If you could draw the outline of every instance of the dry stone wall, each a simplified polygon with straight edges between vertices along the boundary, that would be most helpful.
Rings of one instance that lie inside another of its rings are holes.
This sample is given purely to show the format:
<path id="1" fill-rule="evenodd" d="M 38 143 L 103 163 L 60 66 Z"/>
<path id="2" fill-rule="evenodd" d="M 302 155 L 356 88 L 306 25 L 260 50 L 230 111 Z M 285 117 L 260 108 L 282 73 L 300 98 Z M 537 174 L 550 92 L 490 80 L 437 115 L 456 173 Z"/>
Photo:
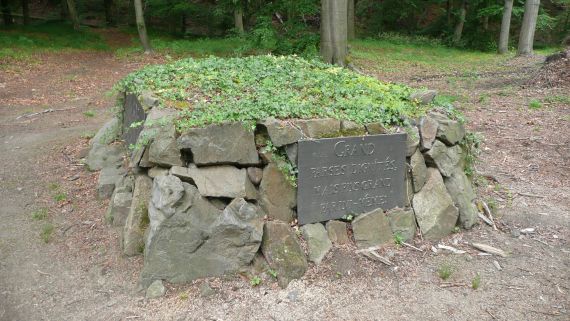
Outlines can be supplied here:
<path id="1" fill-rule="evenodd" d="M 180 283 L 203 277 L 233 273 L 248 266 L 260 252 L 277 275 L 280 286 L 286 286 L 292 279 L 301 277 L 307 269 L 307 260 L 319 265 L 333 245 L 355 243 L 357 247 L 364 248 L 392 243 L 395 237 L 404 241 L 414 238 L 419 231 L 426 239 L 436 240 L 450 234 L 457 224 L 468 230 L 477 222 L 477 212 L 473 203 L 475 196 L 470 181 L 463 171 L 465 154 L 460 144 L 466 133 L 463 124 L 434 110 L 408 128 L 385 129 L 380 123 L 359 124 L 334 119 L 290 120 L 266 119 L 258 122 L 254 131 L 239 123 L 216 124 L 177 133 L 174 126 L 175 111 L 159 107 L 158 100 L 148 92 L 138 97 L 128 94 L 122 115 L 109 121 L 94 138 L 87 162 L 92 169 L 101 171 L 98 189 L 100 198 L 111 198 L 106 219 L 120 231 L 124 255 L 144 255 L 144 266 L 141 276 L 142 285 L 148 286 L 157 280 Z M 297 189 L 289 171 L 297 164 L 297 141 L 325 137 L 356 136 L 396 132 L 408 133 L 405 149 L 406 167 L 404 180 L 405 208 L 380 208 L 358 215 L 351 221 L 333 220 L 304 225 L 295 233 L 297 202 Z M 144 123 L 138 130 L 132 130 L 131 122 L 137 119 Z M 301 235 L 309 251 L 305 253 L 300 243 Z M 134 145 L 127 154 L 124 140 Z M 121 161 L 126 154 L 128 162 Z"/>

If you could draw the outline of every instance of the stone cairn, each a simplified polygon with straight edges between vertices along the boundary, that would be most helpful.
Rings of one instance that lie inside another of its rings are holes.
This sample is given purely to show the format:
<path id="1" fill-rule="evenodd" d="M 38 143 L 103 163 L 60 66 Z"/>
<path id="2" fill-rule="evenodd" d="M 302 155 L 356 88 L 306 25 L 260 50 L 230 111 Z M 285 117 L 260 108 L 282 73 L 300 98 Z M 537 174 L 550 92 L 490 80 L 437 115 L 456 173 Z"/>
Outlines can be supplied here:
<path id="1" fill-rule="evenodd" d="M 358 248 L 366 248 L 394 242 L 394 235 L 406 242 L 414 237 L 418 226 L 425 239 L 436 240 L 450 234 L 457 225 L 469 229 L 477 222 L 477 211 L 473 203 L 475 196 L 471 183 L 464 173 L 464 151 L 459 144 L 466 134 L 463 124 L 433 110 L 408 129 L 406 185 L 407 199 L 405 208 L 379 209 L 359 215 L 350 223 L 339 220 L 303 225 L 300 229 L 308 249 L 307 257 L 292 226 L 296 216 L 296 189 L 282 172 L 283 158 L 274 157 L 272 150 L 265 147 L 269 140 L 274 147 L 285 151 L 289 162 L 297 164 L 297 140 L 341 136 L 349 131 L 353 135 L 382 134 L 388 132 L 379 122 L 363 125 L 333 119 L 287 120 L 268 119 L 258 122 L 254 132 L 240 123 L 226 123 L 191 129 L 181 134 L 175 130 L 176 111 L 159 107 L 159 101 L 149 92 L 139 96 L 123 94 L 123 111 L 103 126 L 91 142 L 91 149 L 86 161 L 91 170 L 101 170 L 97 188 L 98 198 L 111 198 L 105 219 L 119 229 L 122 251 L 128 256 L 144 254 L 144 265 L 141 275 L 141 283 L 145 288 L 158 279 L 180 284 L 204 277 L 234 273 L 263 257 L 277 276 L 279 285 L 285 288 L 292 279 L 300 278 L 307 270 L 307 259 L 318 265 L 333 245 L 350 243 L 349 228 Z M 138 121 L 142 126 L 131 126 Z"/>

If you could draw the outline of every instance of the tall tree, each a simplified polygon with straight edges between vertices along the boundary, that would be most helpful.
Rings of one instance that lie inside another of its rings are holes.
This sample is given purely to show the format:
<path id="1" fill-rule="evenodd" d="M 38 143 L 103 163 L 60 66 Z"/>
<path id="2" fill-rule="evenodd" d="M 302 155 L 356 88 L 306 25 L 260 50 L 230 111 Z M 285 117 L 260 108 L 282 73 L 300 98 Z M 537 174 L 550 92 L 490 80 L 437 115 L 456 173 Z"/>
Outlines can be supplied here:
<path id="1" fill-rule="evenodd" d="M 12 17 L 11 10 L 9 6 L 8 0 L 1 0 L 0 3 L 0 4 L 2 7 L 2 13 L 5 26 L 10 26 L 12 23 Z"/>
<path id="2" fill-rule="evenodd" d="M 498 47 L 498 54 L 505 54 L 508 50 L 508 46 L 511 20 L 513 4 L 513 0 L 504 0 L 503 14 L 502 19 L 499 42 Z"/>
<path id="3" fill-rule="evenodd" d="M 540 4 L 540 0 L 526 0 L 525 5 L 524 15 L 519 37 L 519 41 L 518 46 L 517 55 L 531 55 L 533 52 L 533 47 L 534 37 L 539 9 Z"/>
<path id="4" fill-rule="evenodd" d="M 348 6 L 347 10 L 348 18 L 347 16 L 348 22 L 347 30 L 348 34 L 347 33 L 348 40 L 352 40 L 355 39 L 355 0 L 348 0 Z"/>
<path id="5" fill-rule="evenodd" d="M 244 33 L 243 14 L 243 9 L 240 4 L 237 4 L 237 6 L 234 10 L 234 25 L 236 30 L 241 33 Z"/>
<path id="6" fill-rule="evenodd" d="M 136 19 L 137 27 L 140 39 L 145 53 L 151 53 L 152 51 L 148 37 L 144 17 L 143 7 L 142 4 L 142 0 L 134 0 L 134 3 Z"/>
<path id="7" fill-rule="evenodd" d="M 80 27 L 80 24 L 78 14 L 76 9 L 75 0 L 66 0 L 69 16 L 73 24 L 73 28 L 78 31 Z"/>
<path id="8" fill-rule="evenodd" d="M 453 38 L 453 42 L 454 44 L 458 44 L 461 40 L 465 21 L 466 17 L 467 7 L 467 0 L 462 0 L 460 9 L 459 13 L 459 17 L 455 28 Z"/>
<path id="9" fill-rule="evenodd" d="M 22 0 L 22 7 L 23 21 L 24 25 L 28 25 L 30 23 L 29 6 L 29 0 Z"/>
<path id="10" fill-rule="evenodd" d="M 104 6 L 105 12 L 106 24 L 107 26 L 111 26 L 114 25 L 114 21 L 113 10 L 114 3 L 113 0 L 104 0 Z"/>
<path id="11" fill-rule="evenodd" d="M 321 34 L 320 51 L 324 61 L 330 63 L 344 66 L 347 53 L 347 7 L 348 9 L 347 0 L 321 0 Z"/>

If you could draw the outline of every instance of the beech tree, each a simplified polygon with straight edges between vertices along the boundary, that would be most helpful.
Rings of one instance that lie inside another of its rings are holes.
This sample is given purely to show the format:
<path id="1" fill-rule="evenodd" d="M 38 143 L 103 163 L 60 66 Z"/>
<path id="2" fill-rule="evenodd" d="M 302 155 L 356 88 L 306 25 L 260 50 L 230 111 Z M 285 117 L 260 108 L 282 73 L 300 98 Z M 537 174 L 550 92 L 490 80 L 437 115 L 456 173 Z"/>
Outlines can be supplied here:
<path id="1" fill-rule="evenodd" d="M 498 53 L 503 54 L 508 51 L 508 47 L 510 27 L 511 19 L 513 4 L 513 0 L 504 0 L 504 4 L 503 11 L 500 33 L 498 48 Z"/>
<path id="2" fill-rule="evenodd" d="M 462 0 L 460 9 L 459 13 L 459 17 L 455 28 L 453 38 L 453 42 L 454 44 L 458 44 L 461 40 L 462 35 L 466 17 L 467 5 L 467 0 Z"/>
<path id="3" fill-rule="evenodd" d="M 75 3 L 75 0 L 66 0 L 67 5 L 68 13 L 73 25 L 74 30 L 79 30 L 80 26 L 79 18 L 78 15 Z"/>
<path id="4" fill-rule="evenodd" d="M 347 10 L 348 9 L 347 0 L 321 0 L 321 31 L 320 50 L 322 58 L 326 62 L 343 66 L 346 64 L 347 46 L 347 21 L 348 17 Z"/>
<path id="5" fill-rule="evenodd" d="M 12 16 L 8 1 L 9 0 L 1 0 L 0 3 L 0 4 L 2 7 L 2 13 L 5 27 L 6 26 L 8 26 L 12 24 Z"/>
<path id="6" fill-rule="evenodd" d="M 137 26 L 139 37 L 145 53 L 151 53 L 152 51 L 148 37 L 144 17 L 143 7 L 142 4 L 142 0 L 134 0 L 135 13 Z"/>
<path id="7" fill-rule="evenodd" d="M 524 15 L 519 37 L 519 41 L 518 46 L 517 55 L 531 55 L 533 52 L 533 47 L 534 37 L 539 9 L 540 4 L 540 0 L 526 0 L 525 5 Z"/>
<path id="8" fill-rule="evenodd" d="M 348 40 L 352 40 L 355 39 L 355 0 L 349 0 L 347 1 L 348 5 L 347 11 L 348 17 L 347 16 L 348 21 L 347 29 L 348 35 L 347 33 Z"/>
<path id="9" fill-rule="evenodd" d="M 236 30 L 240 33 L 244 33 L 245 29 L 244 30 L 243 17 L 243 7 L 241 1 L 242 0 L 233 0 L 235 8 L 234 9 L 234 26 Z"/>

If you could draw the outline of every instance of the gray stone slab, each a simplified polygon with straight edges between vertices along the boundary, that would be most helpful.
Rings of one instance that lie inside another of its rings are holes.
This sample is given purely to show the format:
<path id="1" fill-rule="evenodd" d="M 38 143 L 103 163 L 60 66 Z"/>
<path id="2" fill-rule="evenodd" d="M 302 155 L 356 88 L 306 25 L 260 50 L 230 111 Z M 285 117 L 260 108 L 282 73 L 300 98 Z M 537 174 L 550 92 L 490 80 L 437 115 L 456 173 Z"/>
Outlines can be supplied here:
<path id="1" fill-rule="evenodd" d="M 128 146 L 132 144 L 136 144 L 139 135 L 143 128 L 143 126 L 131 127 L 131 124 L 143 121 L 147 118 L 144 110 L 137 98 L 134 94 L 127 94 L 126 97 L 123 114 L 123 138 L 126 142 Z"/>
<path id="2" fill-rule="evenodd" d="M 325 139 L 299 141 L 298 164 L 299 169 L 297 202 L 299 224 L 306 224 L 340 218 L 348 214 L 359 214 L 369 212 L 377 208 L 388 209 L 405 206 L 405 178 L 406 133 L 399 134 Z"/>

